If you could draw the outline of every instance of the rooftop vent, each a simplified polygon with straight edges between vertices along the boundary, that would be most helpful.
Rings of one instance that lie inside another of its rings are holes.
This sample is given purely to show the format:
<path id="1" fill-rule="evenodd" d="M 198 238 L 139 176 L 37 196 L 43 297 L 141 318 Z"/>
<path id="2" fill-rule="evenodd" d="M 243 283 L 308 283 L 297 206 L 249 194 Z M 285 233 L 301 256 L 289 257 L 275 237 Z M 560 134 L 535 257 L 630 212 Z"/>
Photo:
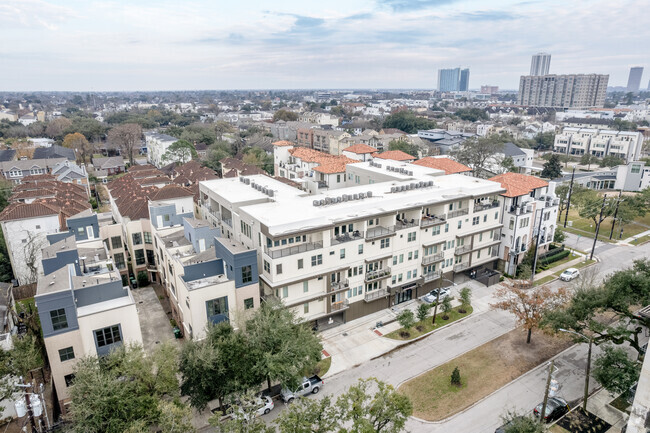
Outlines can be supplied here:
<path id="1" fill-rule="evenodd" d="M 245 184 L 249 185 L 251 182 L 249 178 L 244 178 L 244 180 Z"/>
<path id="2" fill-rule="evenodd" d="M 269 189 L 268 194 L 270 197 L 274 197 L 274 190 L 270 190 Z"/>
<path id="3" fill-rule="evenodd" d="M 373 195 L 372 191 L 368 191 L 367 193 L 367 197 L 369 198 L 372 197 L 372 193 Z"/>
<path id="4" fill-rule="evenodd" d="M 354 200 L 358 200 L 359 198 L 359 194 L 354 194 L 353 197 Z"/>

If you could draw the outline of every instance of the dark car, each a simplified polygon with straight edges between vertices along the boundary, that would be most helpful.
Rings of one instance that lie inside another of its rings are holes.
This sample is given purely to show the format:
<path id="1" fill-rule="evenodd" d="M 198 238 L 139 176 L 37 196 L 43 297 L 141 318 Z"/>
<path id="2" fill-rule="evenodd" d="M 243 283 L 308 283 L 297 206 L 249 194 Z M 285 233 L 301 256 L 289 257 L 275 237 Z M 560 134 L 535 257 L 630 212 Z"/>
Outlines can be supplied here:
<path id="1" fill-rule="evenodd" d="M 569 411 L 569 407 L 566 401 L 561 398 L 556 397 L 552 397 L 547 400 L 547 404 L 544 419 L 546 422 L 550 422 L 559 419 Z M 542 410 L 543 403 L 538 404 L 533 411 L 536 417 L 539 417 Z"/>

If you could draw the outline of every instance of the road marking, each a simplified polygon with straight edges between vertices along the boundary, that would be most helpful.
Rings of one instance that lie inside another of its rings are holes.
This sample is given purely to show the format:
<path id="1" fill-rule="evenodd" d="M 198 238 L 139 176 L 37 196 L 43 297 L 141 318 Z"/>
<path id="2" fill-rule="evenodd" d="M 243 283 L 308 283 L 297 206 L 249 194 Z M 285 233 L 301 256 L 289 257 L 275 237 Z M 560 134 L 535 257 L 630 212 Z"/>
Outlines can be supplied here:
<path id="1" fill-rule="evenodd" d="M 383 334 L 379 331 L 376 329 L 374 331 L 378 336 L 382 336 Z"/>

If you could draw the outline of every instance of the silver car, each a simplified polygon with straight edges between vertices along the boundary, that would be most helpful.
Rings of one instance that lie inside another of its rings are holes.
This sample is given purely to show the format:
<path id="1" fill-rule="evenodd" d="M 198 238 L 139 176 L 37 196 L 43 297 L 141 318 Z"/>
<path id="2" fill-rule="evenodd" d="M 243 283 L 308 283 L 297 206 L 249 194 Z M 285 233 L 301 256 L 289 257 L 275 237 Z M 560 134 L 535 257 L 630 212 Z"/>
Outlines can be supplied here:
<path id="1" fill-rule="evenodd" d="M 562 273 L 559 278 L 563 281 L 567 281 L 567 282 L 579 277 L 580 275 L 579 270 L 575 268 L 569 268 L 562 272 Z"/>
<path id="2" fill-rule="evenodd" d="M 438 290 L 440 290 L 440 292 L 439 299 L 442 300 L 448 296 L 449 296 L 450 292 L 451 292 L 451 288 L 447 287 L 448 288 L 434 289 L 432 290 L 422 298 L 423 301 L 430 304 L 435 304 L 438 298 Z"/>

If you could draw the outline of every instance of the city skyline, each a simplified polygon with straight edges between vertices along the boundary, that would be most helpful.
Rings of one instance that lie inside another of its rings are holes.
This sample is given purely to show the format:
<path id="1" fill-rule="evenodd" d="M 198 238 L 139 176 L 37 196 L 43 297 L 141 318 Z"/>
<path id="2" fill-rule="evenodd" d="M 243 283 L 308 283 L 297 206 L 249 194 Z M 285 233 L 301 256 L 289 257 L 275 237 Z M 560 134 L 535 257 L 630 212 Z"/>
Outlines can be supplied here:
<path id="1" fill-rule="evenodd" d="M 638 25 L 638 31 L 626 33 L 624 40 L 610 37 L 630 22 L 649 21 L 632 2 L 609 3 L 540 1 L 518 2 L 500 0 L 486 5 L 478 1 L 430 0 L 366 0 L 351 2 L 336 0 L 322 6 L 292 0 L 274 4 L 271 9 L 246 2 L 217 6 L 206 2 L 146 1 L 135 4 L 101 1 L 94 2 L 26 0 L 16 4 L 0 3 L 0 32 L 5 42 L 0 50 L 4 62 L 0 75 L 5 91 L 55 90 L 66 91 L 103 91 L 225 89 L 403 88 L 435 89 L 438 69 L 461 63 L 472 70 L 471 89 L 487 84 L 517 90 L 519 77 L 528 73 L 531 56 L 540 51 L 553 53 L 553 72 L 559 74 L 595 73 L 609 74 L 611 86 L 625 86 L 630 66 L 647 64 L 642 43 L 650 38 L 650 25 Z"/>

